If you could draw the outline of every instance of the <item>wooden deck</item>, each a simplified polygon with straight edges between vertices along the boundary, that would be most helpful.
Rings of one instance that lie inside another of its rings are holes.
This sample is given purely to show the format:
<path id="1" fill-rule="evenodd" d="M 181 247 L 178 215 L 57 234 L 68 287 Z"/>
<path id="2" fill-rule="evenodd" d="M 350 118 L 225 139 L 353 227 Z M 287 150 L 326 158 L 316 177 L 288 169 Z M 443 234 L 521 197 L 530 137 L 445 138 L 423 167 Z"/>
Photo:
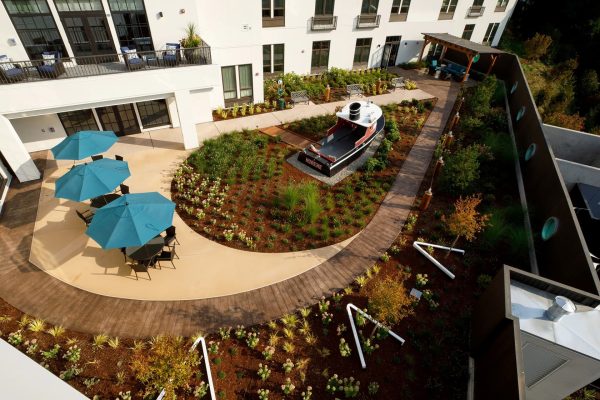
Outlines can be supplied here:
<path id="1" fill-rule="evenodd" d="M 430 162 L 436 142 L 451 111 L 459 86 L 445 82 L 428 80 L 409 72 L 404 74 L 418 81 L 419 87 L 438 97 L 438 101 L 387 196 L 369 225 L 350 245 L 332 258 L 311 270 L 294 278 L 266 287 L 241 294 L 210 299 L 183 301 L 139 301 L 114 298 L 93 294 L 73 287 L 50 276 L 28 262 L 33 230 L 40 190 L 40 181 L 22 184 L 15 183 L 10 189 L 0 221 L 0 252 L 6 257 L 0 267 L 0 297 L 26 313 L 43 319 L 52 324 L 59 324 L 74 330 L 93 333 L 102 332 L 123 337 L 145 337 L 162 333 L 190 335 L 198 331 L 212 331 L 221 326 L 251 325 L 275 318 L 303 306 L 316 303 L 318 299 L 346 286 L 358 275 L 364 273 L 393 242 L 401 230 Z M 41 171 L 45 164 L 44 153 L 34 155 Z"/>

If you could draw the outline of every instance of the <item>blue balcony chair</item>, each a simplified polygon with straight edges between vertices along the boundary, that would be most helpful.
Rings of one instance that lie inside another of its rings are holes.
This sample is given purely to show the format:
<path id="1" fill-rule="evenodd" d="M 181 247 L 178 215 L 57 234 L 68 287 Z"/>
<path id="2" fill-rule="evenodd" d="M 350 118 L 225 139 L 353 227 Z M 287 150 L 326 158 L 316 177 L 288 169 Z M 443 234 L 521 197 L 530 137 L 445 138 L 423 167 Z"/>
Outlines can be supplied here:
<path id="1" fill-rule="evenodd" d="M 137 70 L 143 68 L 145 64 L 143 59 L 138 55 L 136 49 L 130 49 L 127 47 L 121 47 L 120 49 L 124 59 L 126 66 L 128 70 Z"/>
<path id="2" fill-rule="evenodd" d="M 61 59 L 61 53 L 57 51 L 53 52 L 43 52 L 41 62 L 37 65 L 37 69 L 40 77 L 45 78 L 56 78 L 66 72 Z"/>
<path id="3" fill-rule="evenodd" d="M 0 55 L 0 81 L 4 83 L 9 82 L 16 82 L 24 79 L 26 75 L 23 69 L 18 65 L 13 64 L 9 58 L 5 55 Z"/>
<path id="4" fill-rule="evenodd" d="M 163 54 L 163 60 L 165 64 L 173 66 L 179 64 L 181 60 L 181 53 L 180 51 L 181 47 L 179 43 L 166 43 L 166 49 Z"/>

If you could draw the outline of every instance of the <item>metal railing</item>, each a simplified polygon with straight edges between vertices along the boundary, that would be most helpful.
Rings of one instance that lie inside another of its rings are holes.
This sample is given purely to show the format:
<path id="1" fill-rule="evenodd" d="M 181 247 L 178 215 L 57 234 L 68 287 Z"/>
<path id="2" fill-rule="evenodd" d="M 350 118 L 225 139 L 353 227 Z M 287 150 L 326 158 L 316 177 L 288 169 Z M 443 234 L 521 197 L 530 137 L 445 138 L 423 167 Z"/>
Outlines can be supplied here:
<path id="1" fill-rule="evenodd" d="M 64 57 L 57 60 L 37 60 L 13 61 L 0 63 L 0 84 L 8 84 L 85 77 L 123 73 L 128 73 L 138 71 L 170 68 L 186 66 L 207 65 L 212 63 L 210 46 L 206 45 L 200 47 L 176 50 L 162 50 L 142 52 L 137 52 L 137 58 L 132 58 L 122 54 L 112 54 L 76 57 Z"/>
<path id="2" fill-rule="evenodd" d="M 482 16 L 485 10 L 485 7 L 483 6 L 472 6 L 470 7 L 469 7 L 467 15 L 469 17 L 478 17 Z"/>
<path id="3" fill-rule="evenodd" d="M 315 31 L 322 30 L 335 30 L 337 26 L 337 16 L 315 16 L 311 18 L 311 30 Z"/>
<path id="4" fill-rule="evenodd" d="M 362 15 L 358 15 L 356 28 L 374 28 L 379 27 L 380 23 L 381 15 L 377 14 L 360 14 Z"/>

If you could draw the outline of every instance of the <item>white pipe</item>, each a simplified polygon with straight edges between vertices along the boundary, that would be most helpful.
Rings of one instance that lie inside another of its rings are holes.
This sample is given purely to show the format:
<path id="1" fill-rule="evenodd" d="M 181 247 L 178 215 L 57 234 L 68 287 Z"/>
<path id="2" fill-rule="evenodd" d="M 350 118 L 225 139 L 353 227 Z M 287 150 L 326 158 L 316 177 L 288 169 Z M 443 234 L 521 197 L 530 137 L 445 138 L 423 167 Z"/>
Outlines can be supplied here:
<path id="1" fill-rule="evenodd" d="M 438 261 L 423 249 L 421 246 L 429 246 L 440 249 L 447 250 L 463 254 L 466 252 L 460 249 L 450 248 L 445 246 L 437 245 L 423 242 L 413 241 L 413 247 L 418 251 L 436 266 L 448 276 L 452 279 L 454 279 L 455 275 L 445 267 Z"/>
<path id="2" fill-rule="evenodd" d="M 207 349 L 204 337 L 198 337 L 190 348 L 190 352 L 195 350 L 199 342 L 202 344 L 202 350 L 207 376 L 211 400 L 216 400 L 216 397 L 214 389 L 208 355 Z M 159 395 L 156 400 L 162 400 L 166 394 L 164 388 Z"/>
<path id="3" fill-rule="evenodd" d="M 378 327 L 381 327 L 387 330 L 389 334 L 397 340 L 403 345 L 405 342 L 405 340 L 396 334 L 390 329 L 376 320 L 372 317 L 351 303 L 348 303 L 346 308 L 349 318 L 351 327 L 360 361 L 362 369 L 366 369 L 366 364 L 357 330 L 354 321 L 352 314 L 352 309 L 359 313 L 372 322 Z"/>

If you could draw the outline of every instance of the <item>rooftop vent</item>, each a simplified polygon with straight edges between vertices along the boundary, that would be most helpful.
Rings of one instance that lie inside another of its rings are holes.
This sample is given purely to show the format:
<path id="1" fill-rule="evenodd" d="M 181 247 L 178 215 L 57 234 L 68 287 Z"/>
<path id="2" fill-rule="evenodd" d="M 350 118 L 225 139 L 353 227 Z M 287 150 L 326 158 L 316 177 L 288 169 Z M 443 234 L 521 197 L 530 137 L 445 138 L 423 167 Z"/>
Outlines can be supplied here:
<path id="1" fill-rule="evenodd" d="M 550 308 L 545 312 L 545 316 L 549 319 L 556 322 L 565 315 L 575 312 L 576 308 L 573 302 L 569 299 L 563 296 L 556 296 Z"/>

